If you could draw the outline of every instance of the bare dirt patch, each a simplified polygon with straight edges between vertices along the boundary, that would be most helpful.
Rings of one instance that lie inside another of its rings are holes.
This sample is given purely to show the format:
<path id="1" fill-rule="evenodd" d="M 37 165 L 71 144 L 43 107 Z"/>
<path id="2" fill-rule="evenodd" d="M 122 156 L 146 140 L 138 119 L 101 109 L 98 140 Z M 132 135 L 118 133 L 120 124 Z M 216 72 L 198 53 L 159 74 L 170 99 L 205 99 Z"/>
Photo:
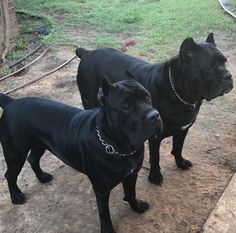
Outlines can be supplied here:
<path id="1" fill-rule="evenodd" d="M 204 103 L 195 124 L 190 130 L 185 143 L 184 150 L 185 157 L 193 162 L 194 166 L 189 171 L 182 171 L 176 168 L 173 158 L 170 154 L 171 146 L 171 139 L 164 140 L 161 149 L 161 165 L 164 178 L 164 183 L 160 188 L 151 184 L 147 181 L 149 164 L 148 148 L 146 147 L 144 164 L 139 176 L 137 187 L 137 196 L 149 202 L 151 206 L 150 210 L 141 215 L 134 213 L 127 205 L 122 203 L 123 193 L 122 187 L 118 186 L 112 193 L 110 201 L 111 215 L 117 232 L 124 233 L 152 233 L 156 232 L 167 233 L 197 233 L 202 232 L 202 226 L 220 197 L 236 169 L 236 93 L 235 89 L 228 94 L 213 101 Z M 1 151 L 0 158 L 0 233 L 92 233 L 99 232 L 99 222 L 95 197 L 87 177 L 73 170 L 58 160 L 48 152 L 42 159 L 42 167 L 54 176 L 54 180 L 46 185 L 39 184 L 28 163 L 26 163 L 19 177 L 19 185 L 27 198 L 27 203 L 20 206 L 11 204 L 7 184 L 4 178 L 4 174 L 6 170 L 6 165 Z M 75 80 L 79 61 L 75 60 L 64 68 L 48 77 L 32 85 L 13 93 L 12 96 L 18 97 L 27 96 L 38 96 L 50 98 L 81 107 L 80 95 Z M 12 78 L 1 84 L 0 92 L 11 86 L 23 82 L 40 75 L 47 70 L 52 68 L 51 66 L 62 62 L 74 54 L 74 49 L 62 46 L 54 55 L 50 54 L 30 69 L 28 73 L 21 77 Z M 215 37 L 219 48 L 226 54 L 229 62 L 229 68 L 236 80 L 236 52 L 235 35 L 217 33 Z"/>

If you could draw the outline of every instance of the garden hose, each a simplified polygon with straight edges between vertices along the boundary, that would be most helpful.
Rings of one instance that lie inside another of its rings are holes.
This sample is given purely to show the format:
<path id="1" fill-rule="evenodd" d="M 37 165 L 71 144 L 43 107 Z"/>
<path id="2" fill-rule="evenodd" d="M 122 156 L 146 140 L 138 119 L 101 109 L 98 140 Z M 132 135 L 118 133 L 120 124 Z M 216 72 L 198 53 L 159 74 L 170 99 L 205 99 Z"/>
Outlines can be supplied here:
<path id="1" fill-rule="evenodd" d="M 218 0 L 221 6 L 224 10 L 225 11 L 229 14 L 235 19 L 236 19 L 236 15 L 230 11 L 230 10 L 226 8 L 225 4 L 221 1 L 223 0 Z"/>
<path id="2" fill-rule="evenodd" d="M 62 64 L 59 66 L 38 77 L 14 88 L 9 90 L 4 91 L 5 94 L 8 94 L 14 91 L 18 90 L 35 82 L 55 72 L 60 69 L 66 65 L 78 56 L 74 55 Z M 23 67 L 16 71 L 5 76 L 1 78 L 0 77 L 0 82 L 20 72 L 26 68 L 33 64 L 49 51 L 52 47 L 66 45 L 72 45 L 76 47 L 76 48 L 80 47 L 78 45 L 69 43 L 57 43 L 59 44 L 54 44 L 50 46 L 42 52 L 39 56 L 29 63 Z M 25 59 L 27 57 L 31 55 L 39 49 L 39 45 L 37 48 L 23 59 L 21 59 L 21 61 Z M 19 63 L 20 63 L 20 61 L 16 62 Z"/>

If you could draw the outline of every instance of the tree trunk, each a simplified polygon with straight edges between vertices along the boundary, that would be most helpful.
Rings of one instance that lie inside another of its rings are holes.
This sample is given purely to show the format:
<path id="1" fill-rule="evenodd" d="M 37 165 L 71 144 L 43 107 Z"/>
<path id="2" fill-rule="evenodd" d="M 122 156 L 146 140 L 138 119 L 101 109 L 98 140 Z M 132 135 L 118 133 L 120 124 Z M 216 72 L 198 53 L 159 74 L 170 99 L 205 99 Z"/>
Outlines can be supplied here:
<path id="1" fill-rule="evenodd" d="M 0 16 L 3 23 L 3 41 L 1 54 L 1 59 L 3 63 L 5 60 L 5 58 L 8 52 L 10 44 L 10 35 L 9 33 L 10 23 L 8 7 L 8 3 L 7 0 L 0 0 Z"/>

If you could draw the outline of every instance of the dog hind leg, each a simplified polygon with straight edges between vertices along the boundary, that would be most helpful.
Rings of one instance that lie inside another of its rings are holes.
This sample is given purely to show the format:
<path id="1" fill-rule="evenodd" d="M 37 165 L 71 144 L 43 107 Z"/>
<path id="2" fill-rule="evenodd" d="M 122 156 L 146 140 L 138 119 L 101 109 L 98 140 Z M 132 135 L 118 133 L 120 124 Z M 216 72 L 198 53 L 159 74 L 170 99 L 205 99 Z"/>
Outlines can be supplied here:
<path id="1" fill-rule="evenodd" d="M 53 176 L 43 171 L 40 166 L 40 160 L 45 151 L 45 147 L 41 146 L 35 146 L 33 147 L 32 147 L 29 155 L 27 159 L 31 166 L 36 176 L 41 183 L 46 183 L 50 182 L 53 178 Z"/>

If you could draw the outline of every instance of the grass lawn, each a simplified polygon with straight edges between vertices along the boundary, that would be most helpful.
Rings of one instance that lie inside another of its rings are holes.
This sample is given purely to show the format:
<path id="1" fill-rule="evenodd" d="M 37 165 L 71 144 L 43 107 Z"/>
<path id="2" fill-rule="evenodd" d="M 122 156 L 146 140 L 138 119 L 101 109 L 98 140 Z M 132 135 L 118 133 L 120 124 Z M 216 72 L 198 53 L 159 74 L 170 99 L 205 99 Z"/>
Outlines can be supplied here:
<path id="1" fill-rule="evenodd" d="M 65 28 L 75 28 L 85 24 L 90 30 L 96 29 L 100 32 L 97 36 L 88 40 L 86 45 L 92 45 L 96 47 L 108 46 L 117 48 L 120 41 L 118 38 L 121 34 L 123 38 L 134 38 L 138 42 L 134 49 L 141 51 L 158 51 L 158 59 L 161 59 L 170 54 L 174 47 L 180 44 L 183 39 L 189 36 L 207 35 L 207 33 L 217 30 L 223 30 L 229 32 L 236 31 L 235 21 L 223 12 L 216 0 L 208 0 L 204 1 L 194 0 L 168 0 L 170 1 L 156 0 L 71 0 L 65 1 L 57 0 L 53 1 L 49 0 L 14 0 L 16 10 L 25 11 L 34 14 L 44 16 L 52 23 L 52 32 L 49 36 L 43 37 L 42 41 L 50 43 L 69 40 L 71 39 L 64 34 Z"/>

